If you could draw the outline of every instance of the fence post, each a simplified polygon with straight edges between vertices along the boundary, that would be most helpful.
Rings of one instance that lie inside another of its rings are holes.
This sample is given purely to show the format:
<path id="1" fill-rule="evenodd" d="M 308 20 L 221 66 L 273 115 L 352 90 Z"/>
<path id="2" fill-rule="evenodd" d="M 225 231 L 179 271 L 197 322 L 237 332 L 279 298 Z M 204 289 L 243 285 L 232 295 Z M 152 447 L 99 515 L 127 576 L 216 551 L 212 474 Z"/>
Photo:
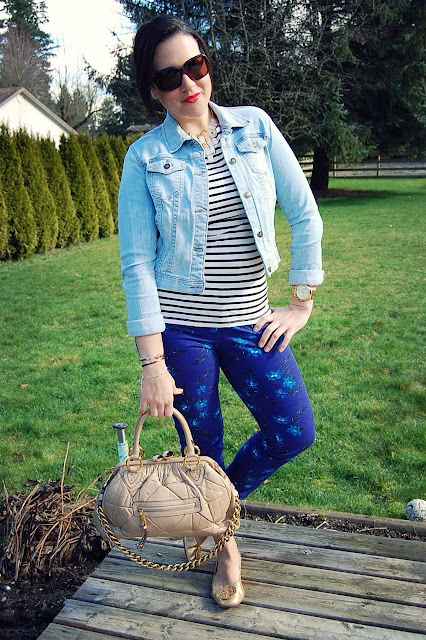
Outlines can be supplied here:
<path id="1" fill-rule="evenodd" d="M 333 162 L 333 178 L 337 177 L 336 176 L 337 168 L 337 164 L 336 157 L 335 155 Z"/>
<path id="2" fill-rule="evenodd" d="M 377 158 L 377 166 L 376 177 L 380 177 L 381 165 L 381 155 L 379 154 Z"/>

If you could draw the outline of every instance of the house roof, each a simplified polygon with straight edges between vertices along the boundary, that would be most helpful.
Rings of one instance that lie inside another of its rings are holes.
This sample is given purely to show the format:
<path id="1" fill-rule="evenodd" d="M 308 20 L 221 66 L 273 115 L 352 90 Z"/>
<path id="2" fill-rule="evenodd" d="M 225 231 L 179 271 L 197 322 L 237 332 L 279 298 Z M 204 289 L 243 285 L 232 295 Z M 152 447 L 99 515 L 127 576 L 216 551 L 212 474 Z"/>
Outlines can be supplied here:
<path id="1" fill-rule="evenodd" d="M 49 117 L 65 130 L 71 133 L 77 134 L 77 131 L 57 115 L 26 89 L 23 87 L 18 88 L 0 88 L 0 110 L 2 105 L 18 95 L 22 95 L 36 107 L 45 112 L 48 117 Z"/>

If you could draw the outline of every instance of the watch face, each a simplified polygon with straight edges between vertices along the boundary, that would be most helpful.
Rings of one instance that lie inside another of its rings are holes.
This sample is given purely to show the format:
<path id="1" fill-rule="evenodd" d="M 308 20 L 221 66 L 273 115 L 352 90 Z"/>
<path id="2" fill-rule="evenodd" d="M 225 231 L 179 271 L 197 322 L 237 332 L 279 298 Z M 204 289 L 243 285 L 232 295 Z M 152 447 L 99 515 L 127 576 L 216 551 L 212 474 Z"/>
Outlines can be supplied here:
<path id="1" fill-rule="evenodd" d="M 310 288 L 306 285 L 299 285 L 297 288 L 297 297 L 301 300 L 305 300 L 309 298 L 311 294 Z"/>

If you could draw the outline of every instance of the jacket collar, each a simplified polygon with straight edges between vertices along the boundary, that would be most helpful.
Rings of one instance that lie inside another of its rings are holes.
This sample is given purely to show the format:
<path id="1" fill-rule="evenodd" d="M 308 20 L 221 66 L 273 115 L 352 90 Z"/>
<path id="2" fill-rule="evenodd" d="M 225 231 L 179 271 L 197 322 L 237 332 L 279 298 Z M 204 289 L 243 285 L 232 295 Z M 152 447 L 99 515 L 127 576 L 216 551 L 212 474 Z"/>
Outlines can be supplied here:
<path id="1" fill-rule="evenodd" d="M 174 118 L 168 113 L 162 125 L 163 130 L 166 141 L 172 153 L 176 152 L 186 140 L 191 140 L 190 136 L 182 129 Z M 221 107 L 210 101 L 210 106 L 218 118 L 220 124 L 223 131 L 246 126 L 249 122 L 248 119 L 238 114 L 234 109 L 226 107 Z"/>
<path id="2" fill-rule="evenodd" d="M 209 103 L 211 108 L 217 116 L 222 129 L 222 130 L 243 127 L 249 124 L 249 120 L 245 117 L 237 113 L 237 109 L 233 108 L 219 106 L 212 102 Z"/>

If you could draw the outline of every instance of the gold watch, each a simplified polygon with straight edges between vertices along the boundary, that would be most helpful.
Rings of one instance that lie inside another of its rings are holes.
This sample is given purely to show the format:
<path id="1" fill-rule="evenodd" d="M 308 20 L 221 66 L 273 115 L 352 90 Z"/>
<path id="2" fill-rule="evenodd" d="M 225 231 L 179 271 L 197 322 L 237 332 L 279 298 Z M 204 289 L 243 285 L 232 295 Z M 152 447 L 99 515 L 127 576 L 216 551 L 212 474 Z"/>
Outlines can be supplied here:
<path id="1" fill-rule="evenodd" d="M 292 294 L 300 301 L 306 301 L 314 299 L 316 292 L 316 286 L 304 285 L 292 285 Z"/>

